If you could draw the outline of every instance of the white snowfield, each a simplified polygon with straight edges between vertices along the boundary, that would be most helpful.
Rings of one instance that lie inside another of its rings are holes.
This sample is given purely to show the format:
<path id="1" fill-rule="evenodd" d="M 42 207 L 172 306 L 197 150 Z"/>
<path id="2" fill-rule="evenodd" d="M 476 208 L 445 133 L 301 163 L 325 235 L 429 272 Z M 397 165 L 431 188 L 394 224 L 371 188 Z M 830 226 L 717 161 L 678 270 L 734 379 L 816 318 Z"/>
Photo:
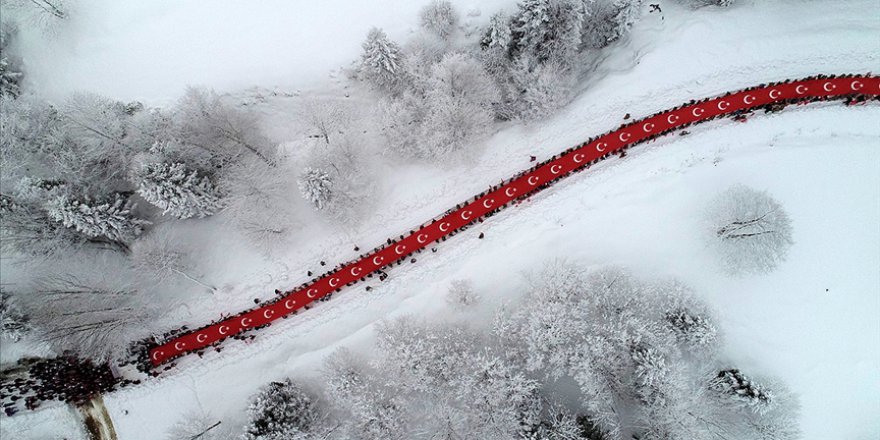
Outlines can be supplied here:
<path id="1" fill-rule="evenodd" d="M 836 103 L 790 108 L 779 114 L 756 115 L 744 124 L 722 119 L 692 128 L 689 137 L 670 136 L 629 151 L 626 158 L 608 160 L 441 244 L 436 254 L 422 253 L 417 264 L 393 269 L 388 280 L 357 285 L 313 309 L 260 331 L 252 343 L 229 342 L 222 353 L 186 357 L 160 379 L 104 397 L 121 440 L 158 439 L 187 411 L 205 411 L 228 426 L 243 422 L 247 399 L 259 385 L 282 377 L 315 378 L 324 356 L 340 345 L 368 351 L 374 322 L 411 313 L 429 319 L 461 319 L 484 324 L 501 303 L 515 300 L 523 281 L 515 275 L 559 256 L 588 264 L 618 264 L 648 276 L 675 277 L 690 285 L 717 308 L 731 361 L 745 371 L 781 377 L 801 397 L 804 439 L 876 439 L 880 434 L 880 244 L 880 110 L 876 104 L 847 109 Z M 222 301 L 205 320 L 252 305 L 251 299 L 284 283 L 296 286 L 322 258 L 331 266 L 352 256 L 351 243 L 370 248 L 528 166 L 528 155 L 544 158 L 620 124 L 625 113 L 640 117 L 687 101 L 765 82 L 822 73 L 880 72 L 880 14 L 874 0 L 742 1 L 729 9 L 686 10 L 674 2 L 662 1 L 663 14 L 646 14 L 629 40 L 617 46 L 575 102 L 547 121 L 526 126 L 512 125 L 474 148 L 479 152 L 468 165 L 443 168 L 411 165 L 385 177 L 374 215 L 353 231 L 307 225 L 284 262 L 291 271 L 261 267 L 244 253 L 240 262 L 221 257 L 222 239 L 213 248 L 213 270 L 252 281 L 236 290 L 257 292 Z M 392 37 L 405 36 L 399 23 L 414 23 L 415 4 L 385 0 L 384 18 L 364 1 L 350 11 L 338 1 L 298 14 L 291 5 L 276 3 L 258 14 L 283 15 L 252 28 L 242 25 L 259 13 L 230 1 L 203 14 L 181 6 L 140 6 L 156 15 L 163 28 L 154 30 L 167 45 L 156 65 L 138 65 L 138 78 L 128 81 L 83 79 L 93 63 L 125 67 L 144 54 L 125 52 L 143 39 L 148 24 L 100 26 L 106 33 L 82 42 L 84 57 L 55 60 L 65 66 L 54 74 L 58 93 L 85 87 L 116 97 L 164 102 L 178 85 L 155 77 L 210 85 L 226 91 L 255 84 L 271 88 L 287 77 L 318 85 L 327 70 L 354 57 L 367 27 L 374 24 L 392 28 Z M 769 275 L 732 279 L 724 275 L 700 240 L 699 216 L 708 199 L 736 182 L 765 190 L 782 203 L 792 218 L 795 243 L 786 262 Z M 190 66 L 202 40 L 183 24 L 191 21 L 203 29 L 238 24 L 249 31 L 213 35 L 223 42 L 284 58 L 282 64 L 261 64 L 247 56 L 208 74 Z M 484 302 L 463 313 L 449 310 L 443 298 L 451 279 L 471 278 Z M 331 34 L 283 33 L 289 28 L 313 29 L 315 22 L 343 30 L 336 17 L 350 17 L 364 28 Z M 301 45 L 326 55 L 317 66 L 295 56 Z M 103 13 L 89 12 L 92 21 L 113 22 L 122 5 Z M 484 19 L 496 10 L 480 3 Z M 282 122 L 291 115 L 275 114 L 268 120 Z"/>

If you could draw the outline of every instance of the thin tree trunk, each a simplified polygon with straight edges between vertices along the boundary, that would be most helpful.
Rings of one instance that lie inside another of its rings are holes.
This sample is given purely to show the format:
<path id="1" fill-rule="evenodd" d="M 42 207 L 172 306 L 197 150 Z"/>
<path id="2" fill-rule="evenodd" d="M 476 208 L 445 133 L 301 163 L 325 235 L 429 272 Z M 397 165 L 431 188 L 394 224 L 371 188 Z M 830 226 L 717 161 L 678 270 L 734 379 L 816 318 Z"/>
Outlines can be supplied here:
<path id="1" fill-rule="evenodd" d="M 218 289 L 213 286 L 207 284 L 195 278 L 184 272 L 177 269 L 170 269 L 176 273 L 186 278 L 191 281 L 200 285 L 210 290 L 212 294 Z"/>

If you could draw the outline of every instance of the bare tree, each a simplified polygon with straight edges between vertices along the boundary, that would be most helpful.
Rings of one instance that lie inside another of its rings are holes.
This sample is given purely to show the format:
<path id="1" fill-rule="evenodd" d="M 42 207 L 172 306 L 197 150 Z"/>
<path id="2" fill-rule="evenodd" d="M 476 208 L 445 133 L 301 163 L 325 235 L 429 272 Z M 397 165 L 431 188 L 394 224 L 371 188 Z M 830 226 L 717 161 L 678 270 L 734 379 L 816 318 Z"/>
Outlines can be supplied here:
<path id="1" fill-rule="evenodd" d="M 210 152 L 231 161 L 242 152 L 250 153 L 269 166 L 274 166 L 275 162 L 273 147 L 260 128 L 255 115 L 234 108 L 224 103 L 218 95 L 212 91 L 190 87 L 176 108 L 177 134 L 181 142 Z"/>
<path id="2" fill-rule="evenodd" d="M 174 276 L 179 276 L 206 289 L 213 294 L 218 288 L 204 282 L 198 277 L 192 274 L 192 266 L 189 261 L 188 254 L 175 245 L 168 234 L 164 232 L 156 232 L 137 241 L 132 247 L 132 261 L 136 270 L 140 273 L 145 273 L 151 275 L 158 281 L 163 282 Z"/>
<path id="3" fill-rule="evenodd" d="M 95 274 L 86 279 L 67 274 L 47 276 L 35 282 L 31 294 L 22 296 L 24 309 L 34 324 L 34 335 L 60 352 L 70 350 L 84 357 L 100 362 L 121 359 L 126 353 L 131 342 L 147 336 L 152 322 L 155 318 L 156 307 L 124 279 L 128 274 L 119 271 L 113 273 Z"/>
<path id="4" fill-rule="evenodd" d="M 223 424 L 222 421 L 203 411 L 190 411 L 182 414 L 178 422 L 173 425 L 166 434 L 166 440 L 226 440 L 234 437 L 234 433 Z"/>
<path id="5" fill-rule="evenodd" d="M 711 243 L 716 249 L 725 270 L 731 274 L 763 273 L 771 271 L 784 260 L 790 247 L 793 243 L 791 221 L 781 205 L 766 192 L 757 190 L 741 185 L 736 185 L 717 195 L 706 210 L 706 220 Z"/>

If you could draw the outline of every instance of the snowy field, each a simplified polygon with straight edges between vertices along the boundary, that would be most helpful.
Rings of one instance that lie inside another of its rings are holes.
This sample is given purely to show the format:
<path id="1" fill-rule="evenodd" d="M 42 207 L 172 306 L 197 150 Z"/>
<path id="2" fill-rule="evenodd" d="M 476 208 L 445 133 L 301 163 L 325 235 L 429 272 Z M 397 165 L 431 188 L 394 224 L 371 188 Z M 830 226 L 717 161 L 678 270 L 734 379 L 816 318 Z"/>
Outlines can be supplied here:
<path id="1" fill-rule="evenodd" d="M 263 330 L 252 343 L 230 342 L 224 353 L 182 359 L 178 368 L 149 383 L 104 397 L 120 439 L 158 439 L 187 411 L 204 411 L 230 425 L 241 423 L 248 398 L 262 383 L 283 377 L 312 377 L 324 356 L 338 346 L 369 347 L 375 322 L 402 315 L 484 322 L 523 285 L 519 274 L 558 256 L 591 265 L 617 264 L 646 275 L 677 278 L 690 285 L 716 308 L 726 335 L 727 353 L 745 369 L 782 377 L 801 398 L 804 439 L 877 439 L 880 432 L 880 210 L 880 108 L 818 104 L 755 117 L 745 124 L 724 120 L 700 125 L 687 137 L 669 137 L 634 149 L 623 159 L 611 159 L 440 245 L 438 253 L 421 256 L 418 264 L 394 269 L 390 278 L 367 294 L 361 284 L 306 313 Z M 617 45 L 575 101 L 550 120 L 526 126 L 510 125 L 476 147 L 475 157 L 465 165 L 438 167 L 414 165 L 386 170 L 371 217 L 356 228 L 322 226 L 305 216 L 294 244 L 285 255 L 265 257 L 258 250 L 242 248 L 222 225 L 200 230 L 192 239 L 204 239 L 203 273 L 226 289 L 216 300 L 185 318 L 194 325 L 247 307 L 276 287 L 300 284 L 320 259 L 332 264 L 351 257 L 353 243 L 370 248 L 527 166 L 529 154 L 543 158 L 620 124 L 626 112 L 637 118 L 690 100 L 764 82 L 819 73 L 880 72 L 880 15 L 874 1 L 741 1 L 731 8 L 692 11 L 662 0 L 663 14 L 645 14 L 628 40 Z M 77 3 L 79 14 L 46 45 L 35 35 L 29 36 L 28 60 L 35 82 L 52 97 L 86 89 L 124 100 L 137 99 L 156 105 L 174 101 L 187 84 L 206 85 L 243 98 L 251 86 L 288 91 L 327 87 L 331 73 L 356 58 L 367 28 L 382 25 L 392 37 L 404 38 L 414 24 L 418 1 L 334 2 L 309 3 L 306 10 L 278 1 L 246 6 L 239 2 L 212 3 L 209 9 L 193 3 L 153 2 L 137 5 L 106 1 Z M 793 220 L 795 244 L 786 262 L 769 275 L 732 279 L 721 273 L 698 237 L 698 213 L 712 196 L 736 182 L 766 190 L 783 203 Z M 43 438 L 52 426 L 72 439 L 82 435 L 48 419 L 64 420 L 63 414 L 50 410 L 2 421 L 4 431 L 21 427 L 23 438 Z M 268 129 L 282 142 L 295 141 L 283 126 L 297 97 L 274 97 L 257 106 Z M 468 312 L 453 312 L 442 299 L 450 281 L 471 278 L 484 301 Z M 482 22 L 499 7 L 512 7 L 515 1 L 455 2 L 464 13 L 478 7 L 483 14 L 467 18 Z"/>

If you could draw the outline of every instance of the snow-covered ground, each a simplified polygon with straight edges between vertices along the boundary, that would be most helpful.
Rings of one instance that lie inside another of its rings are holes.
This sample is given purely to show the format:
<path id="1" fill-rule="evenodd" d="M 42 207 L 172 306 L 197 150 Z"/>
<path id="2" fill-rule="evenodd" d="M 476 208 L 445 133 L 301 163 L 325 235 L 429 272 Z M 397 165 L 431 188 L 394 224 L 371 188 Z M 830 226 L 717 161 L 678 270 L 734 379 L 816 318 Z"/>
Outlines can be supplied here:
<path id="1" fill-rule="evenodd" d="M 523 280 L 513 275 L 557 256 L 592 264 L 621 264 L 641 273 L 678 278 L 692 286 L 718 309 L 731 357 L 742 369 L 780 376 L 801 396 L 804 438 L 874 439 L 880 432 L 880 278 L 880 107 L 845 108 L 835 104 L 792 109 L 777 115 L 759 116 L 745 124 L 719 120 L 693 129 L 689 137 L 668 137 L 566 180 L 540 196 L 444 243 L 437 254 L 421 255 L 418 264 L 393 270 L 391 278 L 368 294 L 361 285 L 304 314 L 264 329 L 251 344 L 231 342 L 223 353 L 183 359 L 177 369 L 152 382 L 105 397 L 120 439 L 158 439 L 184 412 L 198 408 L 231 425 L 242 420 L 247 398 L 259 385 L 282 376 L 311 377 L 324 355 L 337 346 L 368 347 L 373 322 L 406 313 L 439 319 L 453 315 L 441 298 L 451 279 L 471 278 L 485 302 L 460 318 L 483 323 L 494 308 L 514 295 Z M 197 325 L 223 311 L 238 311 L 278 286 L 300 284 L 319 259 L 333 263 L 352 257 L 351 245 L 374 246 L 525 167 L 530 153 L 542 158 L 620 124 L 624 112 L 639 117 L 686 101 L 762 82 L 819 73 L 880 71 L 880 16 L 873 1 L 773 1 L 742 1 L 729 10 L 708 8 L 693 12 L 663 0 L 663 14 L 646 14 L 629 41 L 616 47 L 576 101 L 550 120 L 528 126 L 509 126 L 475 148 L 477 157 L 465 166 L 396 168 L 381 181 L 382 194 L 371 218 L 353 231 L 307 223 L 280 267 L 246 249 L 228 258 L 233 239 L 205 231 L 206 274 L 236 285 L 229 295 L 190 319 Z M 106 2 L 77 4 L 82 14 L 49 45 L 33 49 L 28 60 L 40 87 L 58 95 L 83 88 L 116 97 L 158 103 L 172 101 L 186 84 L 204 84 L 226 91 L 257 85 L 268 88 L 320 87 L 329 71 L 355 58 L 366 28 L 379 24 L 401 39 L 414 24 L 418 2 L 384 0 L 377 2 L 326 2 L 308 12 L 280 2 L 246 6 L 230 2 L 207 9 L 190 4 L 153 3 L 136 6 Z M 795 244 L 786 263 L 770 275 L 733 279 L 723 276 L 699 240 L 698 215 L 708 198 L 735 182 L 767 190 L 785 206 L 794 221 Z M 270 125 L 284 124 L 288 98 L 274 98 L 260 108 Z M 499 5 L 513 5 L 513 1 L 480 2 L 483 20 Z"/>

